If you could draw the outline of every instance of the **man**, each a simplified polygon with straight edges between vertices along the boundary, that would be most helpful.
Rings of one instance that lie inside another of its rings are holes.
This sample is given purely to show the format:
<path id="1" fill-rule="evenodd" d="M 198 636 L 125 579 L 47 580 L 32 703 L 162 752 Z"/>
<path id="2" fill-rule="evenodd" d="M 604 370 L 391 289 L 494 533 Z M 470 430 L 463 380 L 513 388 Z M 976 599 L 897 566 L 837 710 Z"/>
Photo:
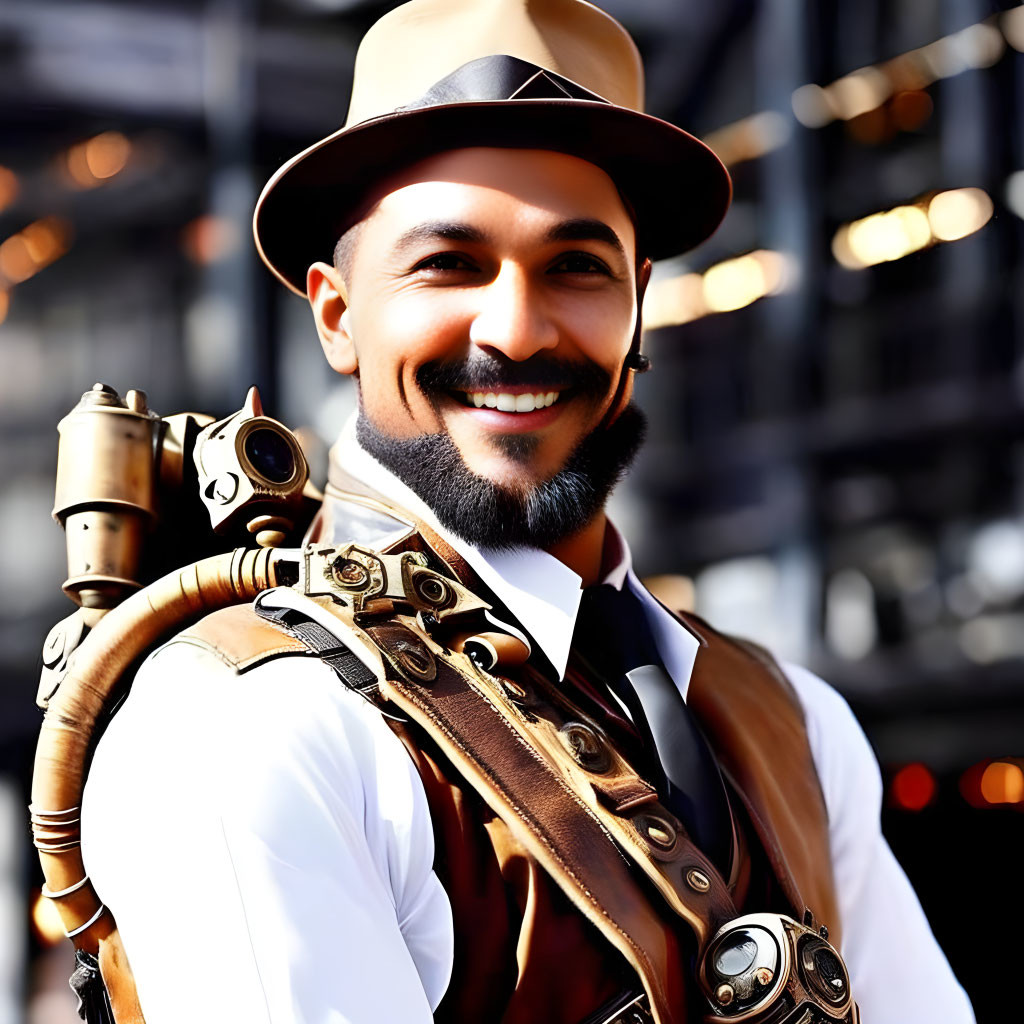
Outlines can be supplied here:
<path id="1" fill-rule="evenodd" d="M 603 514 L 606 497 L 640 443 L 643 419 L 629 401 L 639 356 L 639 313 L 650 260 L 695 244 L 713 230 L 728 203 L 728 177 L 710 153 L 683 132 L 639 113 L 639 61 L 619 25 L 583 2 L 446 4 L 413 0 L 377 25 L 360 49 L 349 126 L 287 164 L 269 184 L 256 215 L 257 242 L 272 271 L 309 298 L 321 343 L 333 369 L 358 378 L 360 410 L 335 450 L 328 495 L 312 539 L 398 551 L 413 533 L 428 539 L 469 588 L 487 595 L 492 623 L 531 655 L 522 673 L 504 672 L 513 696 L 551 683 L 586 712 L 575 752 L 599 790 L 602 751 L 640 788 L 636 798 L 602 789 L 617 811 L 639 805 L 651 850 L 695 840 L 701 866 L 662 891 L 683 904 L 724 883 L 742 912 L 780 910 L 796 878 L 838 935 L 865 1024 L 972 1021 L 972 1014 L 878 828 L 879 776 L 866 742 L 840 697 L 800 668 L 779 676 L 771 662 L 661 608 L 631 572 L 627 545 Z M 677 988 L 653 1007 L 654 1019 L 619 1009 L 640 988 L 632 961 L 602 933 L 601 904 L 588 918 L 516 826 L 560 793 L 527 792 L 515 813 L 495 809 L 466 778 L 503 769 L 484 763 L 462 775 L 449 737 L 391 719 L 343 684 L 328 663 L 199 626 L 153 654 L 99 745 L 82 812 L 86 868 L 120 926 L 148 1024 L 185 1020 L 406 1022 L 694 1020 L 706 1012 L 691 974 L 696 948 L 654 892 L 637 882 L 635 901 L 650 903 Z M 715 692 L 742 696 L 726 671 L 709 685 L 706 650 L 757 662 L 763 721 L 739 703 L 715 712 Z M 330 632 L 331 618 L 288 590 L 260 599 L 264 612 L 302 613 Z M 671 683 L 671 695 L 646 689 L 652 665 Z M 600 852 L 593 844 L 572 868 L 584 873 Z M 793 740 L 774 750 L 760 733 Z"/>

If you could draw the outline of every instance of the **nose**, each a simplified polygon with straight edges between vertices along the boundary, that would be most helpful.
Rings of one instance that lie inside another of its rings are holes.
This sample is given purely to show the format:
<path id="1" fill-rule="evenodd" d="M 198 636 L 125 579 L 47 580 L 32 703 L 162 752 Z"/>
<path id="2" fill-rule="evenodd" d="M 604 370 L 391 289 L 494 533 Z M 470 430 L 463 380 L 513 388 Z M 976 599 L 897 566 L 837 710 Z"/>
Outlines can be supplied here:
<path id="1" fill-rule="evenodd" d="M 528 273 L 522 268 L 510 263 L 504 263 L 493 280 L 478 290 L 479 304 L 470 327 L 470 340 L 478 347 L 494 350 L 514 361 L 524 361 L 542 349 L 555 349 L 559 340 L 557 325 L 551 320 L 541 296 L 532 286 Z"/>

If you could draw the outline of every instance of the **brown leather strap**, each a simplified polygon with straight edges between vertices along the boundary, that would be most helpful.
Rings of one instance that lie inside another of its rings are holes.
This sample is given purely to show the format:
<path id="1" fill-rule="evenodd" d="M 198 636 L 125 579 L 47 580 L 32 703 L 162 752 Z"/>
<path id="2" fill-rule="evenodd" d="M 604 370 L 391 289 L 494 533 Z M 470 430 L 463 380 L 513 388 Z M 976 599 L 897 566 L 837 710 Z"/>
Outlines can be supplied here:
<path id="1" fill-rule="evenodd" d="M 655 1019 L 661 1024 L 683 1021 L 683 958 L 665 942 L 671 930 L 637 881 L 623 852 L 655 861 L 632 820 L 613 826 L 596 805 L 589 805 L 558 769 L 558 756 L 531 725 L 534 714 L 515 716 L 496 693 L 488 693 L 484 679 L 475 684 L 471 670 L 455 670 L 444 657 L 434 656 L 429 671 L 419 664 L 415 675 L 398 670 L 400 656 L 418 648 L 420 662 L 425 641 L 411 630 L 391 621 L 386 628 L 369 627 L 366 631 L 381 648 L 391 669 L 381 687 L 386 697 L 431 736 L 444 753 L 550 874 L 570 899 L 636 969 L 650 997 Z M 679 897 L 671 909 L 685 913 L 702 940 L 713 927 L 736 915 L 724 883 L 673 821 L 675 849 L 664 852 L 673 879 L 667 884 Z M 656 877 L 659 865 L 648 876 Z"/>
<path id="2" fill-rule="evenodd" d="M 271 659 L 290 654 L 308 654 L 307 648 L 302 642 L 256 616 L 250 604 L 232 606 L 212 612 L 198 623 L 178 634 L 172 642 L 196 645 L 212 653 L 236 671 L 243 672 Z"/>

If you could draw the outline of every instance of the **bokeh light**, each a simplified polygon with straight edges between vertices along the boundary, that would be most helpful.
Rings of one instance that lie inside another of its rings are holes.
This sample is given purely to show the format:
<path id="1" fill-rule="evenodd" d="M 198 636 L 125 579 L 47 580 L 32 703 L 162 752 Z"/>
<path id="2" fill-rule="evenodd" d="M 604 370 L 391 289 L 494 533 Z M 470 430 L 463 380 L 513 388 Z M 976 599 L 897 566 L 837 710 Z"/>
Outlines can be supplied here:
<path id="1" fill-rule="evenodd" d="M 14 172 L 6 167 L 0 166 L 0 213 L 12 204 L 17 197 L 20 191 L 20 187 L 18 179 Z"/>
<path id="2" fill-rule="evenodd" d="M 114 131 L 108 131 L 73 146 L 66 153 L 66 165 L 68 173 L 74 184 L 83 189 L 96 187 L 121 172 L 127 164 L 131 154 L 131 143 L 122 133 Z"/>
<path id="3" fill-rule="evenodd" d="M 938 193 L 925 202 L 900 206 L 868 216 L 841 226 L 833 236 L 832 251 L 837 261 L 848 269 L 859 269 L 897 260 L 939 242 L 957 241 L 979 230 L 991 219 L 994 207 L 991 198 L 980 188 L 968 187 Z"/>
<path id="4" fill-rule="evenodd" d="M 645 329 L 683 324 L 710 314 L 733 311 L 745 307 L 762 298 L 785 291 L 797 277 L 793 260 L 785 254 L 769 250 L 757 250 L 716 264 L 703 273 L 686 274 L 653 282 L 645 298 L 643 316 Z"/>
<path id="5" fill-rule="evenodd" d="M 1024 771 L 1018 764 L 997 760 L 989 764 L 983 771 L 980 782 L 981 795 L 990 805 L 1009 804 L 1018 804 L 1024 801 Z"/>
<path id="6" fill-rule="evenodd" d="M 904 810 L 915 812 L 921 811 L 934 801 L 937 790 L 937 785 L 933 774 L 926 765 L 919 763 L 912 763 L 901 768 L 892 779 L 890 790 L 892 801 L 898 807 Z"/>
<path id="7" fill-rule="evenodd" d="M 993 215 L 993 204 L 986 192 L 978 188 L 963 188 L 941 192 L 934 196 L 928 206 L 928 220 L 932 234 L 939 241 L 953 241 L 966 237 L 983 227 Z"/>
<path id="8" fill-rule="evenodd" d="M 1006 758 L 987 759 L 976 763 L 963 772 L 958 786 L 965 801 L 973 807 L 981 809 L 1015 807 L 1024 810 L 1024 763 L 1018 758 Z"/>
<path id="9" fill-rule="evenodd" d="M 203 215 L 193 220 L 182 231 L 182 243 L 185 253 L 192 262 L 201 265 L 206 265 L 220 261 L 239 249 L 241 241 L 236 225 L 226 218 L 209 215 Z"/>
<path id="10" fill-rule="evenodd" d="M 0 274 L 11 284 L 17 284 L 26 280 L 53 262 L 66 252 L 71 242 L 72 232 L 69 222 L 57 217 L 47 217 L 30 224 L 20 232 L 6 239 L 0 246 Z"/>

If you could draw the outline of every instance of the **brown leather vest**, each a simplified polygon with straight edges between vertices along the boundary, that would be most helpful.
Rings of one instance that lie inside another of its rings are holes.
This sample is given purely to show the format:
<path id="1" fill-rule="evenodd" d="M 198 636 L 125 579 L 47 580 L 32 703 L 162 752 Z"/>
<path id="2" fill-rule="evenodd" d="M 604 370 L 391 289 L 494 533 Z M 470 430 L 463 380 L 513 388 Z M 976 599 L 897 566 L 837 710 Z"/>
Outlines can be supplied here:
<path id="1" fill-rule="evenodd" d="M 436 839 L 435 869 L 451 900 L 455 935 L 455 958 L 452 980 L 434 1019 L 440 1022 L 492 1021 L 508 1024 L 543 1021 L 553 1024 L 578 1024 L 636 983 L 625 960 L 571 902 L 420 727 L 393 725 L 417 767 L 426 792 Z M 798 917 L 810 907 L 818 923 L 827 924 L 837 945 L 840 926 L 832 876 L 826 811 L 797 696 L 769 655 L 750 644 L 726 638 L 693 615 L 679 615 L 682 622 L 701 642 L 686 700 L 699 719 L 731 788 L 739 838 L 729 883 L 732 896 L 740 911 L 774 910 Z M 276 656 L 305 653 L 305 649 L 256 617 L 247 605 L 215 612 L 181 637 L 210 646 L 242 671 Z M 662 924 L 668 959 L 685 966 L 695 952 L 685 930 L 652 890 L 649 898 Z M 688 1003 L 695 998 L 684 966 L 673 981 L 678 995 Z M 696 1004 L 683 1019 L 700 1019 Z"/>

